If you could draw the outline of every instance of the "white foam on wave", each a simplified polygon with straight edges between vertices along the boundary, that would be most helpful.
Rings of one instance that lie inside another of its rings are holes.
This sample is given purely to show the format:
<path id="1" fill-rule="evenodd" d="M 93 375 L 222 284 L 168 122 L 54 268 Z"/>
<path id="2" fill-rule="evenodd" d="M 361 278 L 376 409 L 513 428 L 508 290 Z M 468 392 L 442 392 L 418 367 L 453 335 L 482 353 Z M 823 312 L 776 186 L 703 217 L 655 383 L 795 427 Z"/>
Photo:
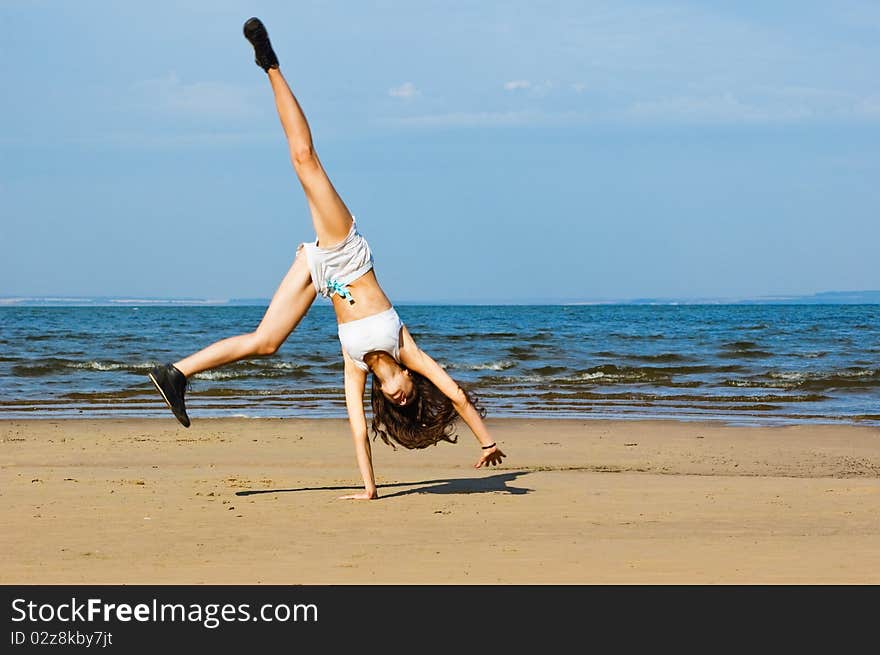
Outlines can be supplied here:
<path id="1" fill-rule="evenodd" d="M 843 374 L 840 375 L 855 377 L 860 377 L 873 376 L 878 372 L 876 370 L 866 369 L 861 369 L 859 370 Z"/>
<path id="2" fill-rule="evenodd" d="M 877 371 L 872 369 L 858 369 L 849 371 L 836 371 L 815 373 L 807 372 L 770 372 L 769 377 L 776 379 L 799 382 L 809 379 L 816 380 L 822 380 L 830 377 L 839 378 L 854 378 L 869 377 L 875 375 Z"/>
<path id="3" fill-rule="evenodd" d="M 638 371 L 633 372 L 629 371 L 611 372 L 593 371 L 595 372 L 585 372 L 576 376 L 574 380 L 580 382 L 601 379 L 607 380 L 612 382 L 617 381 L 632 381 L 632 382 L 646 378 L 646 373 Z"/>
<path id="4" fill-rule="evenodd" d="M 461 364 L 449 363 L 446 367 L 453 369 L 478 371 L 482 370 L 499 371 L 510 369 L 516 366 L 516 362 L 509 360 L 499 360 L 494 362 L 475 364 Z"/>
<path id="5" fill-rule="evenodd" d="M 71 368 L 101 371 L 108 371 L 134 369 L 140 369 L 147 370 L 151 368 L 154 364 L 150 362 L 143 362 L 132 364 L 127 364 L 115 362 L 110 362 L 94 360 L 83 362 L 71 362 L 64 365 Z"/>
<path id="6" fill-rule="evenodd" d="M 212 381 L 233 379 L 242 377 L 240 373 L 236 373 L 231 371 L 215 370 L 204 371 L 191 376 L 195 379 L 212 380 Z"/>
<path id="7" fill-rule="evenodd" d="M 306 365 L 296 363 L 292 362 L 282 361 L 277 362 L 273 362 L 266 368 L 275 368 L 285 370 L 295 370 L 299 369 L 306 368 Z"/>
<path id="8" fill-rule="evenodd" d="M 198 373 L 191 377 L 197 379 L 212 380 L 216 381 L 221 380 L 235 379 L 249 376 L 260 377 L 260 370 L 248 372 L 232 369 L 216 369 Z M 302 370 L 308 368 L 307 365 L 284 361 L 278 361 L 269 363 L 259 362 L 259 368 L 263 370 L 280 370 L 289 371 Z"/>
<path id="9" fill-rule="evenodd" d="M 499 379 L 505 383 L 510 383 L 519 384 L 527 382 L 547 382 L 549 378 L 539 375 L 525 375 L 521 376 L 512 377 L 508 376 Z"/>
<path id="10" fill-rule="evenodd" d="M 769 377 L 776 379 L 795 381 L 802 381 L 807 379 L 807 374 L 800 372 L 769 372 Z"/>

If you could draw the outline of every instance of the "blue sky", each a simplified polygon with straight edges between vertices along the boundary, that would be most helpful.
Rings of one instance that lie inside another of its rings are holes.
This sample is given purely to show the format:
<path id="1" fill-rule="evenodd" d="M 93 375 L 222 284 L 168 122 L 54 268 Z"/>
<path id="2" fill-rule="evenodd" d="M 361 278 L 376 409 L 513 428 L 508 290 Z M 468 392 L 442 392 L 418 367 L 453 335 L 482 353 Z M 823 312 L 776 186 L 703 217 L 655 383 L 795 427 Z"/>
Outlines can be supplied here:
<path id="1" fill-rule="evenodd" d="M 493 2 L 98 2 L 0 1 L 0 68 L 4 90 L 0 118 L 0 295 L 111 295 L 212 298 L 271 297 L 301 241 L 313 238 L 306 203 L 293 174 L 267 83 L 240 31 L 243 21 L 255 14 L 266 22 L 285 74 L 306 111 L 322 162 L 374 248 L 378 278 L 394 301 L 544 301 L 655 297 L 730 297 L 880 288 L 877 246 L 880 241 L 880 6 L 875 2 Z"/>

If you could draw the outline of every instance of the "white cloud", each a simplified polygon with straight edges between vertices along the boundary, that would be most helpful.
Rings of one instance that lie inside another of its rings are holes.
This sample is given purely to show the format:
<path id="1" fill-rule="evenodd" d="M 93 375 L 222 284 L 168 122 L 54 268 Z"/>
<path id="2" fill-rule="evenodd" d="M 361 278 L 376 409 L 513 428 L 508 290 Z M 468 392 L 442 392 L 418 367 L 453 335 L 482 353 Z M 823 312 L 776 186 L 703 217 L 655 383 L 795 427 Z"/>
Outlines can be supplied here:
<path id="1" fill-rule="evenodd" d="M 411 127 L 509 127 L 542 125 L 547 126 L 568 126 L 590 124 L 601 122 L 607 123 L 617 120 L 588 111 L 565 110 L 561 111 L 529 110 L 519 110 L 517 111 L 463 111 L 431 114 L 390 119 L 388 122 L 393 125 Z"/>
<path id="2" fill-rule="evenodd" d="M 532 82 L 528 80 L 512 80 L 504 83 L 503 88 L 507 91 L 511 92 L 516 91 L 528 91 L 528 94 L 534 97 L 543 97 L 551 90 L 556 87 L 556 82 L 549 80 L 545 80 L 541 82 Z"/>
<path id="3" fill-rule="evenodd" d="M 532 85 L 530 91 L 530 95 L 537 97 L 542 97 L 548 94 L 551 90 L 555 88 L 556 83 L 551 80 L 546 80 L 542 82 Z"/>
<path id="4" fill-rule="evenodd" d="M 586 90 L 587 86 L 585 83 L 577 82 L 570 84 L 570 88 L 578 94 L 582 93 Z"/>
<path id="5" fill-rule="evenodd" d="M 169 113 L 210 118 L 244 118 L 253 116 L 259 111 L 248 89 L 229 84 L 213 82 L 199 82 L 183 83 L 173 71 L 163 77 L 134 83 L 133 88 L 137 103 L 152 110 L 158 110 Z"/>
<path id="6" fill-rule="evenodd" d="M 854 108 L 854 111 L 857 116 L 869 118 L 880 118 L 880 96 L 873 96 L 864 98 L 857 102 Z"/>
<path id="7" fill-rule="evenodd" d="M 410 82 L 406 82 L 398 87 L 391 88 L 388 92 L 390 96 L 399 98 L 410 99 L 419 93 L 414 84 Z"/>
<path id="8" fill-rule="evenodd" d="M 507 126 L 531 124 L 540 121 L 540 116 L 533 112 L 519 111 L 521 112 L 453 112 L 402 118 L 394 121 L 398 124 L 412 126 L 437 127 L 454 126 L 458 127 L 497 126 Z"/>

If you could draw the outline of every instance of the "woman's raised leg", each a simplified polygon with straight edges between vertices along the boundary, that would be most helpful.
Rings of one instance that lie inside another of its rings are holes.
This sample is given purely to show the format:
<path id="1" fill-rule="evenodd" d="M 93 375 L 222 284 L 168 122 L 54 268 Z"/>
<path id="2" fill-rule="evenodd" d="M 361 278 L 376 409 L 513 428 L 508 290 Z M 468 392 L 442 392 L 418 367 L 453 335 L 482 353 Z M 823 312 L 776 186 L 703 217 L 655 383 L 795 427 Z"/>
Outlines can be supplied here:
<path id="1" fill-rule="evenodd" d="M 344 240 L 350 230 L 352 219 L 350 212 L 333 186 L 320 161 L 314 147 L 306 118 L 300 106 L 279 69 L 269 69 L 268 76 L 274 93 L 276 106 L 288 143 L 292 163 L 306 196 L 319 244 L 327 248 Z"/>
<path id="2" fill-rule="evenodd" d="M 252 18 L 245 23 L 244 34 L 254 47 L 257 64 L 266 71 L 273 91 L 276 107 L 288 144 L 292 163 L 306 196 L 319 244 L 327 248 L 344 240 L 350 230 L 352 222 L 351 214 L 330 181 L 315 151 L 309 126 L 301 107 L 278 66 L 278 62 L 264 26 L 258 19 Z"/>

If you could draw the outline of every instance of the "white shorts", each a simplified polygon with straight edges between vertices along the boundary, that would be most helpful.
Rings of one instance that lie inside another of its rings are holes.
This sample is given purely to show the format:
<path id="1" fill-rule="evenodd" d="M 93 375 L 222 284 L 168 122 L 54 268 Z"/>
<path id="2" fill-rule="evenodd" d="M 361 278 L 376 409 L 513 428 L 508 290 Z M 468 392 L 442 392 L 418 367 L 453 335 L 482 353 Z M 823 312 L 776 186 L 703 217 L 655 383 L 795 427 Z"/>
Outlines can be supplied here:
<path id="1" fill-rule="evenodd" d="M 369 353 L 379 351 L 387 352 L 399 363 L 399 354 L 401 334 L 403 325 L 394 307 L 382 312 L 360 319 L 339 324 L 338 329 L 339 338 L 343 349 L 361 370 L 368 371 L 369 368 L 364 361 L 364 356 Z"/>
<path id="2" fill-rule="evenodd" d="M 328 248 L 318 247 L 318 241 L 303 243 L 300 247 L 304 248 L 312 280 L 318 294 L 327 297 L 333 293 L 334 287 L 344 287 L 362 276 L 373 268 L 373 256 L 367 241 L 357 230 L 353 216 L 353 221 L 348 236 L 341 242 Z"/>

